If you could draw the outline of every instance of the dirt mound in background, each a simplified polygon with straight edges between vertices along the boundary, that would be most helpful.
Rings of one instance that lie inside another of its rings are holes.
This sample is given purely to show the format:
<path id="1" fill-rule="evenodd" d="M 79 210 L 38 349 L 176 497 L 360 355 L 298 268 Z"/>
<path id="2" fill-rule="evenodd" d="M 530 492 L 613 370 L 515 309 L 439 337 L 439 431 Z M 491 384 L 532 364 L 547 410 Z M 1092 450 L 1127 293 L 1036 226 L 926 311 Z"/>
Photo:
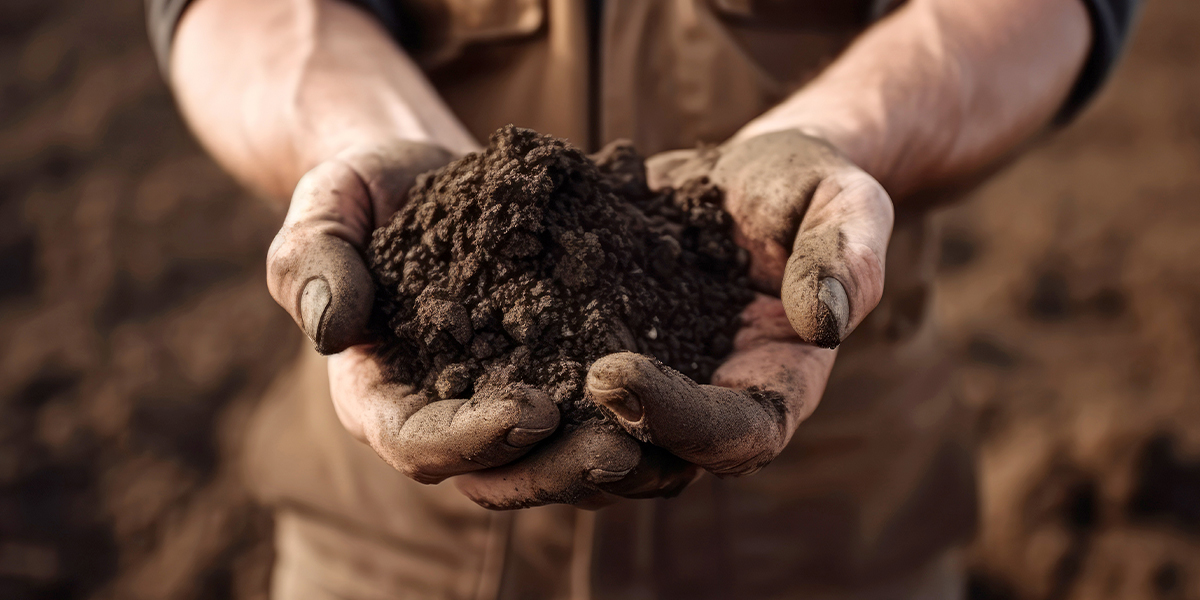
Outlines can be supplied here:
<path id="1" fill-rule="evenodd" d="M 518 381 L 545 390 L 563 409 L 569 423 L 596 413 L 579 405 L 587 369 L 594 360 L 613 352 L 632 351 L 653 356 L 698 382 L 708 382 L 723 357 L 729 353 L 741 310 L 753 297 L 745 276 L 749 256 L 730 239 L 731 217 L 721 208 L 722 192 L 704 179 L 658 194 L 647 187 L 643 159 L 627 143 L 615 142 L 592 158 L 561 140 L 509 125 L 494 133 L 485 152 L 470 155 L 418 180 L 405 207 L 373 235 L 367 259 L 378 286 L 374 327 L 382 341 L 379 351 L 394 378 L 443 399 L 469 397 L 476 389 Z"/>

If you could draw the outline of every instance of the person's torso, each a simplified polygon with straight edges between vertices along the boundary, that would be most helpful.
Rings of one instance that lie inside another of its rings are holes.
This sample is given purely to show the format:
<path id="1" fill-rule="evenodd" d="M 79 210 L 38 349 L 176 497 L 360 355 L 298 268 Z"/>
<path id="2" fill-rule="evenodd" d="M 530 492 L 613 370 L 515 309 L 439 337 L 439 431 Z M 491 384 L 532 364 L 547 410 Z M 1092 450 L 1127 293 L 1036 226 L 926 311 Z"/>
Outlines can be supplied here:
<path id="1" fill-rule="evenodd" d="M 631 139 L 647 155 L 663 150 L 692 147 L 699 142 L 718 143 L 811 78 L 894 1 L 873 0 L 405 0 L 399 10 L 409 52 L 425 68 L 435 86 L 466 125 L 481 140 L 503 124 L 511 123 L 568 139 L 590 151 L 617 138 Z"/>

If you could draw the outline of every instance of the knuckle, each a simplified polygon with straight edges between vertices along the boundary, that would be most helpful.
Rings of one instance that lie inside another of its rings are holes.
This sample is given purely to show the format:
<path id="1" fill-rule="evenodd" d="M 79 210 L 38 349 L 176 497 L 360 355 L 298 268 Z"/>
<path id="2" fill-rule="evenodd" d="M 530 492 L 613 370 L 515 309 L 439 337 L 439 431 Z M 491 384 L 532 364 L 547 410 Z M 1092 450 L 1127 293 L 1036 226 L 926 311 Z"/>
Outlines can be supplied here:
<path id="1" fill-rule="evenodd" d="M 434 464 L 420 458 L 420 453 L 400 451 L 391 453 L 392 457 L 387 457 L 389 464 L 404 475 L 420 483 L 427 484 L 435 484 L 446 478 Z"/>
<path id="2" fill-rule="evenodd" d="M 324 193 L 343 185 L 348 182 L 353 182 L 358 180 L 357 174 L 343 160 L 333 159 L 320 163 L 304 174 L 297 184 L 293 194 L 293 199 L 301 199 L 311 195 Z"/>
<path id="3" fill-rule="evenodd" d="M 269 279 L 282 279 L 295 270 L 300 261 L 301 253 L 297 239 L 300 233 L 295 225 L 285 225 L 275 236 L 267 252 L 267 265 Z"/>
<path id="4" fill-rule="evenodd" d="M 768 448 L 759 447 L 743 456 L 727 457 L 708 466 L 708 470 L 716 475 L 738 477 L 753 474 L 769 464 L 778 454 Z"/>
<path id="5" fill-rule="evenodd" d="M 440 473 L 437 463 L 429 459 L 434 455 L 401 434 L 402 427 L 386 417 L 382 422 L 376 422 L 367 435 L 369 444 L 384 461 L 404 475 L 421 483 L 437 483 L 446 477 Z"/>
<path id="6" fill-rule="evenodd" d="M 503 502 L 494 501 L 493 499 L 483 496 L 476 495 L 472 493 L 466 493 L 468 498 L 477 505 L 484 509 L 496 511 L 508 508 Z"/>
<path id="7" fill-rule="evenodd" d="M 419 483 L 430 485 L 439 483 L 446 478 L 443 476 L 436 475 L 427 471 L 418 469 L 405 474 Z"/>

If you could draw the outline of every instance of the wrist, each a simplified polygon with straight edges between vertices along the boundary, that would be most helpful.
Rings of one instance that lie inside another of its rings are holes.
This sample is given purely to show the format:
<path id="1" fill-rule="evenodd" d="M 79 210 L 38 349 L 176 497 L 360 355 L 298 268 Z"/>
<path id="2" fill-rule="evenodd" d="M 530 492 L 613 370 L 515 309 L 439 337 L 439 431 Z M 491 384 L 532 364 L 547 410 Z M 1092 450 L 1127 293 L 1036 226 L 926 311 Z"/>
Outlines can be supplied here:
<path id="1" fill-rule="evenodd" d="M 793 96 L 745 126 L 736 137 L 761 134 L 769 130 L 794 129 L 826 141 L 879 182 L 893 198 L 901 197 L 936 180 L 955 152 L 964 119 L 972 75 L 969 62 L 961 60 L 930 2 L 910 2 L 873 28 L 830 67 Z M 898 60 L 904 63 L 904 69 L 897 68 Z"/>
<path id="2" fill-rule="evenodd" d="M 940 168 L 954 152 L 962 111 L 960 106 L 947 104 L 944 100 L 957 97 L 957 93 L 940 93 L 941 85 L 949 85 L 943 79 L 936 90 L 924 96 L 922 106 L 887 98 L 886 90 L 820 82 L 748 124 L 733 137 L 736 141 L 774 131 L 793 130 L 825 141 L 882 185 L 894 199 L 902 197 L 938 178 Z"/>

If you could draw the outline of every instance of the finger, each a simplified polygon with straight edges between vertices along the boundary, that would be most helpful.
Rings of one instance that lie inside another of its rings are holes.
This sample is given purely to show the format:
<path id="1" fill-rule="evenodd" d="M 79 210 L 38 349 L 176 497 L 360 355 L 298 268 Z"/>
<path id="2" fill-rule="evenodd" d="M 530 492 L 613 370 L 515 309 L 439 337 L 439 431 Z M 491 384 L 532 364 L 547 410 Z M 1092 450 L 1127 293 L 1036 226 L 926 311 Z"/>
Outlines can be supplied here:
<path id="1" fill-rule="evenodd" d="M 836 348 L 879 302 L 883 291 L 886 250 L 894 219 L 892 203 L 883 188 L 864 172 L 850 168 L 831 175 L 818 185 L 796 235 L 791 254 L 785 267 L 781 295 L 791 325 L 803 341 L 825 348 Z"/>
<path id="2" fill-rule="evenodd" d="M 624 429 L 638 439 L 663 448 L 685 460 L 699 465 L 717 474 L 742 474 L 752 472 L 768 463 L 782 449 L 787 437 L 787 410 L 778 393 L 730 389 L 708 385 L 700 385 L 649 357 L 632 353 L 620 353 L 607 356 L 593 364 L 587 378 L 587 393 L 596 404 L 607 410 Z"/>
<path id="3" fill-rule="evenodd" d="M 621 432 L 599 423 L 589 423 L 544 444 L 520 461 L 498 468 L 471 473 L 454 479 L 460 490 L 469 498 L 485 508 L 500 510 L 516 509 L 557 503 L 574 505 L 583 508 L 595 509 L 615 501 L 616 496 L 605 491 L 604 486 L 617 483 L 635 472 L 642 458 L 641 448 L 637 441 Z"/>
<path id="4" fill-rule="evenodd" d="M 358 346 L 330 358 L 331 387 L 338 416 L 350 432 L 369 445 L 391 466 L 421 483 L 435 483 L 455 475 L 508 463 L 527 453 L 536 443 L 552 434 L 559 422 L 559 410 L 547 394 L 528 386 L 516 385 L 481 390 L 471 398 L 431 401 L 425 394 L 413 394 L 407 386 L 387 382 L 368 350 Z"/>
<path id="5" fill-rule="evenodd" d="M 714 385 L 701 385 L 643 355 L 622 353 L 606 356 L 594 363 L 587 376 L 587 396 L 632 435 L 719 475 L 738 475 L 752 473 L 768 463 L 784 449 L 797 425 L 811 414 L 819 401 L 836 353 L 778 337 L 782 328 L 792 335 L 781 302 L 761 297 L 744 313 L 748 323 L 735 341 L 736 349 L 714 375 Z"/>
<path id="6" fill-rule="evenodd" d="M 361 257 L 371 232 L 395 211 L 417 174 L 445 163 L 449 156 L 445 151 L 431 146 L 399 143 L 385 149 L 353 149 L 319 165 L 302 178 L 294 192 L 284 224 L 268 251 L 268 287 L 275 300 L 288 311 L 321 353 L 330 354 L 365 341 L 366 327 L 374 296 L 374 284 Z"/>
<path id="7" fill-rule="evenodd" d="M 515 387 L 478 394 L 470 400 L 444 400 L 428 403 L 413 414 L 402 425 L 396 426 L 404 411 L 403 406 L 390 415 L 385 412 L 378 421 L 381 426 L 369 438 L 387 462 L 413 479 L 425 483 L 435 483 L 452 476 L 509 463 L 529 452 L 535 443 L 550 435 L 559 423 L 559 411 L 547 394 L 531 388 Z"/>
<path id="8" fill-rule="evenodd" d="M 274 239 L 268 252 L 268 287 L 275 300 L 288 311 L 322 354 L 333 353 L 363 340 L 374 296 L 374 285 L 360 254 L 373 224 L 366 188 L 351 168 L 339 162 L 326 162 L 306 174 L 296 188 L 285 223 Z"/>
<path id="9" fill-rule="evenodd" d="M 716 153 L 692 149 L 661 152 L 645 160 L 648 187 L 653 190 L 659 190 L 663 188 L 678 188 L 686 181 L 706 176 L 716 158 Z"/>
<path id="10" fill-rule="evenodd" d="M 613 483 L 602 484 L 598 486 L 604 491 L 621 497 L 639 499 L 659 497 L 671 498 L 677 495 L 700 474 L 700 468 L 656 446 L 644 443 L 640 444 L 641 458 L 637 466 L 623 478 Z"/>

